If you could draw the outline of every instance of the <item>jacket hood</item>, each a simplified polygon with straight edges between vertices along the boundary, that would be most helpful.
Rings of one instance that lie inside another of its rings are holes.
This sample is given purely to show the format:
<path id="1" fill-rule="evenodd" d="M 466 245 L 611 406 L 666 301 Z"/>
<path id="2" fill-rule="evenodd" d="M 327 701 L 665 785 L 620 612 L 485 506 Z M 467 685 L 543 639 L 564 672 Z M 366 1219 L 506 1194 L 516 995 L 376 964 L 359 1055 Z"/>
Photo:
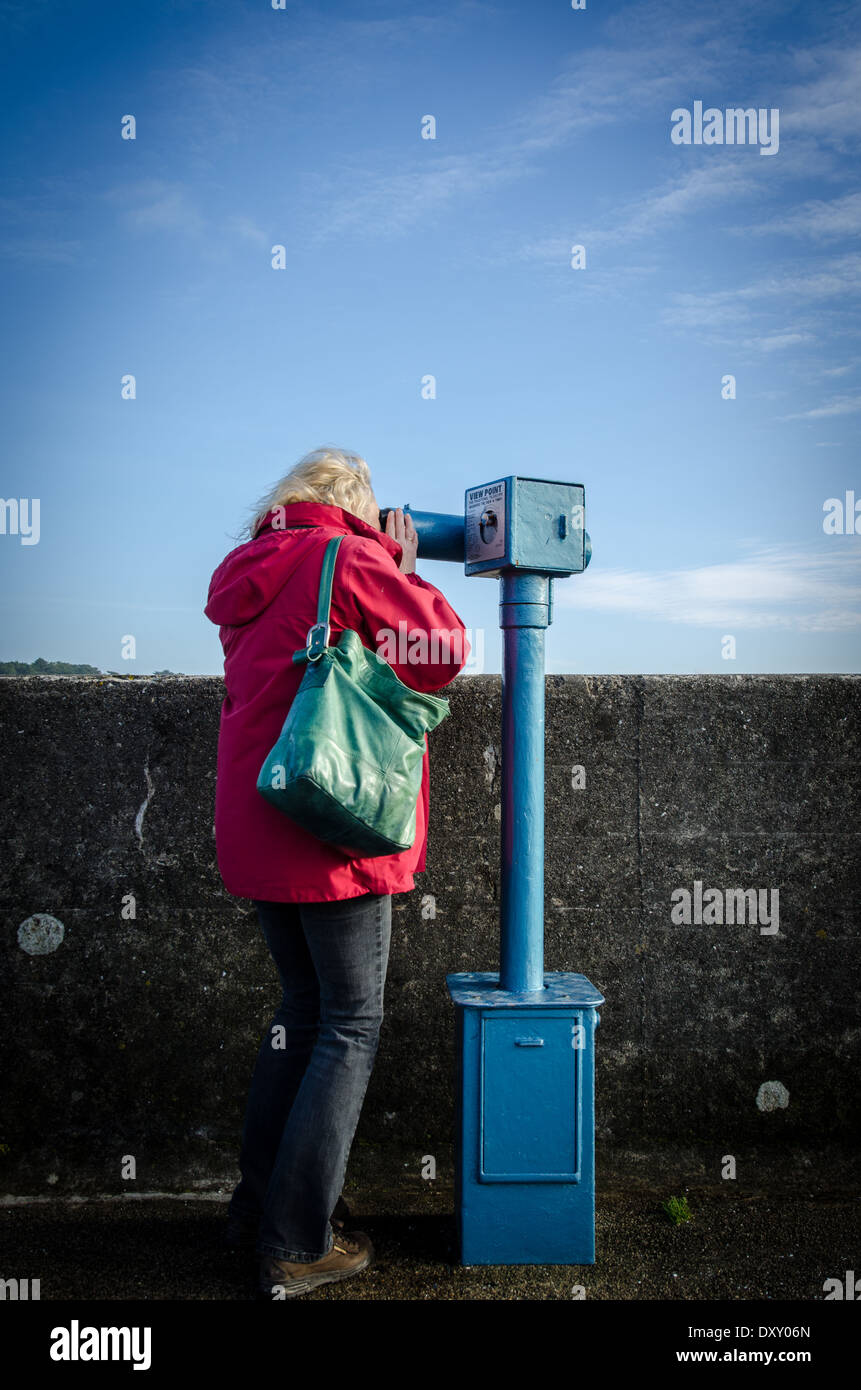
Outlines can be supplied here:
<path id="1" fill-rule="evenodd" d="M 253 538 L 230 552 L 215 570 L 210 581 L 205 615 L 216 625 L 240 626 L 253 620 L 268 607 L 314 546 L 305 531 L 288 529 L 292 527 L 321 528 L 331 534 L 355 534 L 379 543 L 399 564 L 402 554 L 402 545 L 343 508 L 325 504 L 302 502 L 272 509 L 257 525 Z"/>

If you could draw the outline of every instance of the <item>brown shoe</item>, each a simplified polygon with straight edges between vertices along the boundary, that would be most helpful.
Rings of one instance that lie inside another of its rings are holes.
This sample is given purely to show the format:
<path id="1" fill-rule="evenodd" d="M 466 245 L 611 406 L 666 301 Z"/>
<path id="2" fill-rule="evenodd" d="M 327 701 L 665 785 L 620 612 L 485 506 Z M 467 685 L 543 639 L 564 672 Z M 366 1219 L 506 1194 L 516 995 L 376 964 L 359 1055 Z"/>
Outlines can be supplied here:
<path id="1" fill-rule="evenodd" d="M 258 1217 L 247 1217 L 240 1215 L 228 1215 L 224 1239 L 225 1246 L 231 1250 L 255 1249 L 260 1221 Z M 339 1197 L 331 1217 L 331 1224 L 336 1235 L 342 1230 L 351 1217 L 350 1211 L 343 1197 Z"/>
<path id="2" fill-rule="evenodd" d="M 333 1246 L 327 1255 L 313 1262 L 303 1263 L 287 1261 L 271 1256 L 263 1256 L 260 1263 L 259 1290 L 262 1295 L 274 1301 L 299 1296 L 320 1285 L 345 1279 L 362 1272 L 372 1263 L 374 1256 L 373 1246 L 367 1235 L 359 1231 L 334 1233 Z"/>

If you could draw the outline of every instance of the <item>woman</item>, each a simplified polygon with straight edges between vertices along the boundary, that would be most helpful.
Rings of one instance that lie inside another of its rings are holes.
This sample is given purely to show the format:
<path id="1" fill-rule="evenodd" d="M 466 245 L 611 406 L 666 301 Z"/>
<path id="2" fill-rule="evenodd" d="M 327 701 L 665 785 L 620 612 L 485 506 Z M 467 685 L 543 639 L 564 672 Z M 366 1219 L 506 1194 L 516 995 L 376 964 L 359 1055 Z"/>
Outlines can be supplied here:
<path id="1" fill-rule="evenodd" d="M 378 1045 L 391 931 L 391 894 L 410 891 L 425 863 L 428 809 L 427 744 L 412 849 L 378 858 L 355 858 L 316 838 L 265 800 L 255 788 L 259 769 L 278 735 L 306 667 L 291 661 L 315 619 L 323 552 L 330 537 L 341 535 L 332 592 L 330 642 L 335 644 L 344 628 L 355 629 L 366 647 L 407 659 L 391 667 L 405 684 L 422 692 L 438 691 L 455 677 L 469 653 L 462 622 L 440 592 L 414 572 L 418 538 L 408 512 L 390 510 L 384 533 L 366 462 L 356 455 L 327 447 L 308 454 L 268 493 L 247 530 L 252 538 L 230 553 L 212 575 L 205 613 L 221 629 L 226 693 L 220 722 L 214 829 L 219 869 L 228 893 L 252 899 L 284 993 L 260 1049 L 251 1084 L 242 1138 L 240 1173 L 229 1207 L 227 1243 L 253 1246 L 260 1255 L 259 1289 L 265 1297 L 288 1297 L 367 1269 L 374 1255 L 367 1235 L 343 1229 L 349 1213 L 339 1194 Z M 425 640 L 391 643 L 401 624 Z M 417 651 L 431 658 L 418 665 L 408 658 Z"/>

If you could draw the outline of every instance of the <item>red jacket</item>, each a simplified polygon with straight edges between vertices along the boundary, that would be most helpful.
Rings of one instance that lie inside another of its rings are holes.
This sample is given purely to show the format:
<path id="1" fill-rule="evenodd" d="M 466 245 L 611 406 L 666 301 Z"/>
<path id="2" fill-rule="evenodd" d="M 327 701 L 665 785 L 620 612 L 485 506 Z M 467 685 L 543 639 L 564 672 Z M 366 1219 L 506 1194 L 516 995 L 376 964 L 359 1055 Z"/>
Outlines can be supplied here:
<path id="1" fill-rule="evenodd" d="M 215 836 L 219 869 L 227 891 L 235 896 L 283 902 L 333 901 L 371 893 L 401 893 L 414 888 L 413 873 L 425 869 L 429 795 L 428 749 L 425 743 L 421 792 L 417 802 L 416 837 L 412 849 L 379 858 L 353 858 L 321 841 L 266 801 L 255 788 L 260 767 L 277 738 L 306 667 L 291 660 L 294 651 L 305 646 L 308 628 L 314 623 L 324 543 L 338 533 L 346 536 L 338 551 L 332 594 L 330 642 L 335 643 L 345 627 L 356 631 L 367 648 L 379 649 L 381 628 L 398 634 L 400 621 L 406 624 L 402 649 L 392 654 L 406 657 L 413 632 L 427 633 L 427 664 L 389 662 L 399 678 L 413 689 L 432 693 L 449 683 L 464 665 L 470 649 L 459 617 L 435 587 L 417 575 L 400 572 L 401 545 L 342 508 L 316 503 L 296 503 L 283 507 L 283 523 L 274 508 L 256 530 L 254 538 L 230 552 L 213 573 L 205 615 L 220 627 L 226 692 L 220 719 L 215 807 Z M 443 640 L 429 641 L 431 629 L 460 632 L 460 648 Z"/>

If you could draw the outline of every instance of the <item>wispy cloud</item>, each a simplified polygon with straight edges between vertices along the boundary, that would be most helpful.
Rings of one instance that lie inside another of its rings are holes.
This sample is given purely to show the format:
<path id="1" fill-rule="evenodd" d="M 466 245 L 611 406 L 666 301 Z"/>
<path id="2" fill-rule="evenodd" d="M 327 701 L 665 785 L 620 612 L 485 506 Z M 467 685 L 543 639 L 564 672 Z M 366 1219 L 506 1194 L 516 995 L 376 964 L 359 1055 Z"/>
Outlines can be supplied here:
<path id="1" fill-rule="evenodd" d="M 687 0 L 663 5 L 659 25 L 653 9 L 632 3 L 609 17 L 597 42 L 578 43 L 572 34 L 575 52 L 560 61 L 560 69 L 543 94 L 510 119 L 505 129 L 522 149 L 536 152 L 570 144 L 578 136 L 602 126 L 639 123 L 643 111 L 663 111 L 669 143 L 670 113 L 694 87 L 702 91 L 720 88 L 746 60 L 740 33 L 747 25 L 745 15 L 734 14 L 735 38 L 727 43 L 725 17 L 718 12 L 692 8 Z"/>
<path id="2" fill-rule="evenodd" d="M 861 254 L 854 253 L 818 262 L 815 266 L 799 263 L 775 270 L 743 285 L 702 293 L 680 292 L 675 294 L 661 317 L 671 326 L 711 328 L 727 325 L 740 326 L 750 319 L 754 308 L 758 310 L 772 302 L 779 302 L 781 313 L 785 312 L 785 304 L 798 305 L 833 300 L 840 306 L 861 291 Z M 802 331 L 793 327 L 790 331 Z"/>
<path id="3" fill-rule="evenodd" d="M 750 12 L 736 7 L 729 27 L 724 11 L 692 7 L 688 0 L 666 0 L 659 25 L 652 8 L 630 3 L 580 34 L 582 16 L 571 14 L 572 52 L 560 55 L 557 71 L 537 97 L 490 107 L 472 132 L 460 126 L 458 152 L 416 139 L 416 149 L 405 151 L 399 133 L 391 150 L 374 141 L 373 154 L 330 169 L 292 170 L 291 224 L 303 240 L 322 241 L 349 231 L 378 239 L 396 237 L 433 217 L 524 181 L 602 127 L 666 123 L 666 156 L 670 157 L 670 111 L 699 91 L 707 100 L 761 104 L 789 100 L 798 128 L 794 149 L 782 147 L 777 161 L 750 159 L 750 150 L 686 150 L 684 168 L 632 200 L 609 193 L 607 209 L 577 228 L 577 236 L 608 245 L 633 241 L 743 198 L 764 197 L 793 170 L 822 171 L 800 136 L 814 143 L 829 132 L 829 117 L 850 121 L 856 104 L 850 84 L 855 67 L 851 44 L 828 43 L 791 55 L 763 38 L 770 20 L 782 18 L 786 0 L 762 0 Z M 262 37 L 259 24 L 246 26 L 228 49 L 216 41 L 191 64 L 156 73 L 157 89 L 184 147 L 213 169 L 213 149 L 246 141 L 249 131 L 269 125 L 276 110 L 301 130 L 335 120 L 330 91 L 365 91 L 386 63 L 397 63 L 421 43 L 478 55 L 497 16 L 494 4 L 465 0 L 404 16 L 306 16 L 287 42 L 277 18 Z M 843 211 L 798 210 L 800 236 L 805 217 L 816 224 L 819 236 L 837 235 L 835 217 L 850 221 L 855 211 L 850 203 Z M 170 203 L 150 209 L 148 225 L 163 226 L 190 213 Z M 497 241 L 497 259 L 517 259 L 516 245 L 505 256 L 505 231 Z M 796 80 L 787 90 L 787 64 Z M 837 97 L 829 106 L 831 77 Z"/>
<path id="4" fill-rule="evenodd" d="M 237 241 L 249 242 L 259 248 L 268 248 L 276 238 L 270 237 L 254 218 L 241 214 L 228 215 L 208 194 L 206 189 L 198 185 L 194 198 L 185 184 L 152 179 L 125 183 L 113 186 L 102 195 L 105 201 L 113 205 L 125 227 L 140 233 L 159 232 L 191 238 L 201 243 L 201 254 L 207 261 L 234 254 Z"/>
<path id="5" fill-rule="evenodd" d="M 310 196 L 303 201 L 313 209 L 313 217 L 308 218 L 308 235 L 315 240 L 327 239 L 349 229 L 363 229 L 377 236 L 401 233 L 447 207 L 511 182 L 524 174 L 524 161 L 516 153 L 476 155 L 445 155 L 422 151 L 422 156 L 403 161 L 399 170 L 388 165 L 384 171 L 373 165 L 354 167 L 347 178 L 342 172 L 336 179 L 322 176 L 305 176 L 305 187 Z"/>
<path id="6" fill-rule="evenodd" d="M 495 21 L 495 6 L 482 0 L 457 0 L 445 7 L 428 5 L 424 13 L 413 8 L 409 14 L 370 16 L 359 13 L 359 7 L 306 6 L 294 16 L 253 5 L 240 15 L 227 40 L 211 39 L 204 32 L 193 62 L 162 68 L 152 73 L 158 105 L 170 111 L 172 133 L 203 168 L 216 169 L 224 146 L 240 146 L 249 133 L 271 129 L 273 121 L 283 122 L 292 134 L 342 120 L 342 98 L 371 93 L 387 65 L 397 66 L 418 47 L 442 41 L 458 44 L 471 23 L 486 29 Z"/>
<path id="7" fill-rule="evenodd" d="M 564 263 L 575 240 L 602 254 L 607 247 L 648 239 L 654 233 L 678 225 L 685 218 L 726 203 L 735 205 L 744 196 L 762 196 L 762 184 L 749 169 L 718 157 L 664 181 L 660 186 L 617 204 L 598 220 L 578 222 L 575 235 L 535 238 L 512 249 L 512 255 L 520 259 L 538 261 L 551 265 Z"/>
<path id="8" fill-rule="evenodd" d="M 842 376 L 847 374 L 854 370 L 858 365 L 861 359 L 855 358 L 850 363 L 846 363 L 835 366 L 821 368 L 821 374 L 825 376 Z"/>
<path id="9" fill-rule="evenodd" d="M 623 206 L 623 215 L 617 220 L 587 231 L 590 241 L 609 244 L 643 238 L 668 225 L 678 225 L 683 218 L 727 202 L 737 203 L 743 196 L 764 196 L 763 184 L 751 167 L 740 165 L 720 156 L 690 170 Z"/>
<path id="10" fill-rule="evenodd" d="M 148 179 L 116 185 L 102 195 L 105 200 L 115 205 L 123 222 L 131 229 L 142 231 L 155 230 L 197 235 L 203 227 L 203 220 L 187 188 L 182 183 Z"/>
<path id="11" fill-rule="evenodd" d="M 730 563 L 662 571 L 588 570 L 579 586 L 560 586 L 558 602 L 564 606 L 609 613 L 614 612 L 644 619 L 700 626 L 719 626 L 727 630 L 779 628 L 805 632 L 843 631 L 861 626 L 861 550 L 852 538 L 833 537 L 833 549 L 769 546 Z"/>
<path id="12" fill-rule="evenodd" d="M 743 346 L 765 353 L 780 351 L 799 344 L 814 341 L 815 337 L 812 333 L 804 332 L 777 332 L 764 336 L 744 339 Z"/>
<path id="13" fill-rule="evenodd" d="M 861 411 L 861 393 L 843 395 L 835 398 L 823 405 L 804 411 L 780 417 L 785 420 L 808 420 L 848 415 Z"/>
<path id="14" fill-rule="evenodd" d="M 70 264 L 78 260 L 83 243 L 69 231 L 75 226 L 75 215 L 87 199 L 89 191 L 85 177 L 62 176 L 38 177 L 26 188 L 20 180 L 7 182 L 7 192 L 0 200 L 0 227 L 4 228 L 0 242 L 0 256 L 9 260 L 24 262 Z"/>
<path id="15" fill-rule="evenodd" d="M 35 238 L 0 239 L 0 257 L 8 260 L 49 264 L 72 264 L 78 259 L 82 244 L 76 240 L 48 240 Z"/>
<path id="16" fill-rule="evenodd" d="M 229 230 L 235 235 L 242 239 L 249 241 L 256 246 L 263 247 L 269 245 L 270 239 L 266 234 L 251 218 L 240 216 L 231 220 L 229 224 Z"/>
<path id="17" fill-rule="evenodd" d="M 808 238 L 821 241 L 861 235 L 861 191 L 830 200 L 809 200 L 794 210 L 786 212 L 763 223 L 733 229 L 742 235 L 784 235 Z"/>
<path id="18" fill-rule="evenodd" d="M 345 180 L 342 171 L 336 186 L 321 179 L 317 191 L 329 200 L 324 217 L 319 219 L 314 233 L 322 238 L 347 227 L 365 226 L 376 235 L 398 234 L 432 213 L 533 175 L 541 169 L 543 156 L 554 157 L 600 127 L 641 122 L 644 113 L 665 121 L 668 150 L 671 111 L 691 88 L 732 87 L 740 58 L 738 42 L 727 43 L 721 16 L 690 15 L 688 4 L 671 5 L 667 23 L 656 33 L 653 13 L 649 16 L 646 42 L 636 6 L 626 6 L 623 23 L 606 25 L 612 41 L 589 44 L 562 62 L 546 93 L 513 109 L 484 132 L 484 143 L 463 154 L 441 158 L 430 148 L 395 171 L 388 160 L 384 169 L 369 162 Z M 595 226 L 578 228 L 578 236 L 608 244 L 632 241 L 715 205 L 766 191 L 761 170 L 739 161 L 750 151 L 710 152 L 707 160 L 663 182 L 631 202 L 628 197 Z M 736 17 L 737 30 L 745 30 L 745 19 Z"/>
<path id="19" fill-rule="evenodd" d="M 819 143 L 844 151 L 852 147 L 861 135 L 861 48 L 850 40 L 842 43 L 832 42 L 793 52 L 793 58 L 801 80 L 786 93 L 781 116 L 781 129 L 795 137 L 816 139 Z"/>

